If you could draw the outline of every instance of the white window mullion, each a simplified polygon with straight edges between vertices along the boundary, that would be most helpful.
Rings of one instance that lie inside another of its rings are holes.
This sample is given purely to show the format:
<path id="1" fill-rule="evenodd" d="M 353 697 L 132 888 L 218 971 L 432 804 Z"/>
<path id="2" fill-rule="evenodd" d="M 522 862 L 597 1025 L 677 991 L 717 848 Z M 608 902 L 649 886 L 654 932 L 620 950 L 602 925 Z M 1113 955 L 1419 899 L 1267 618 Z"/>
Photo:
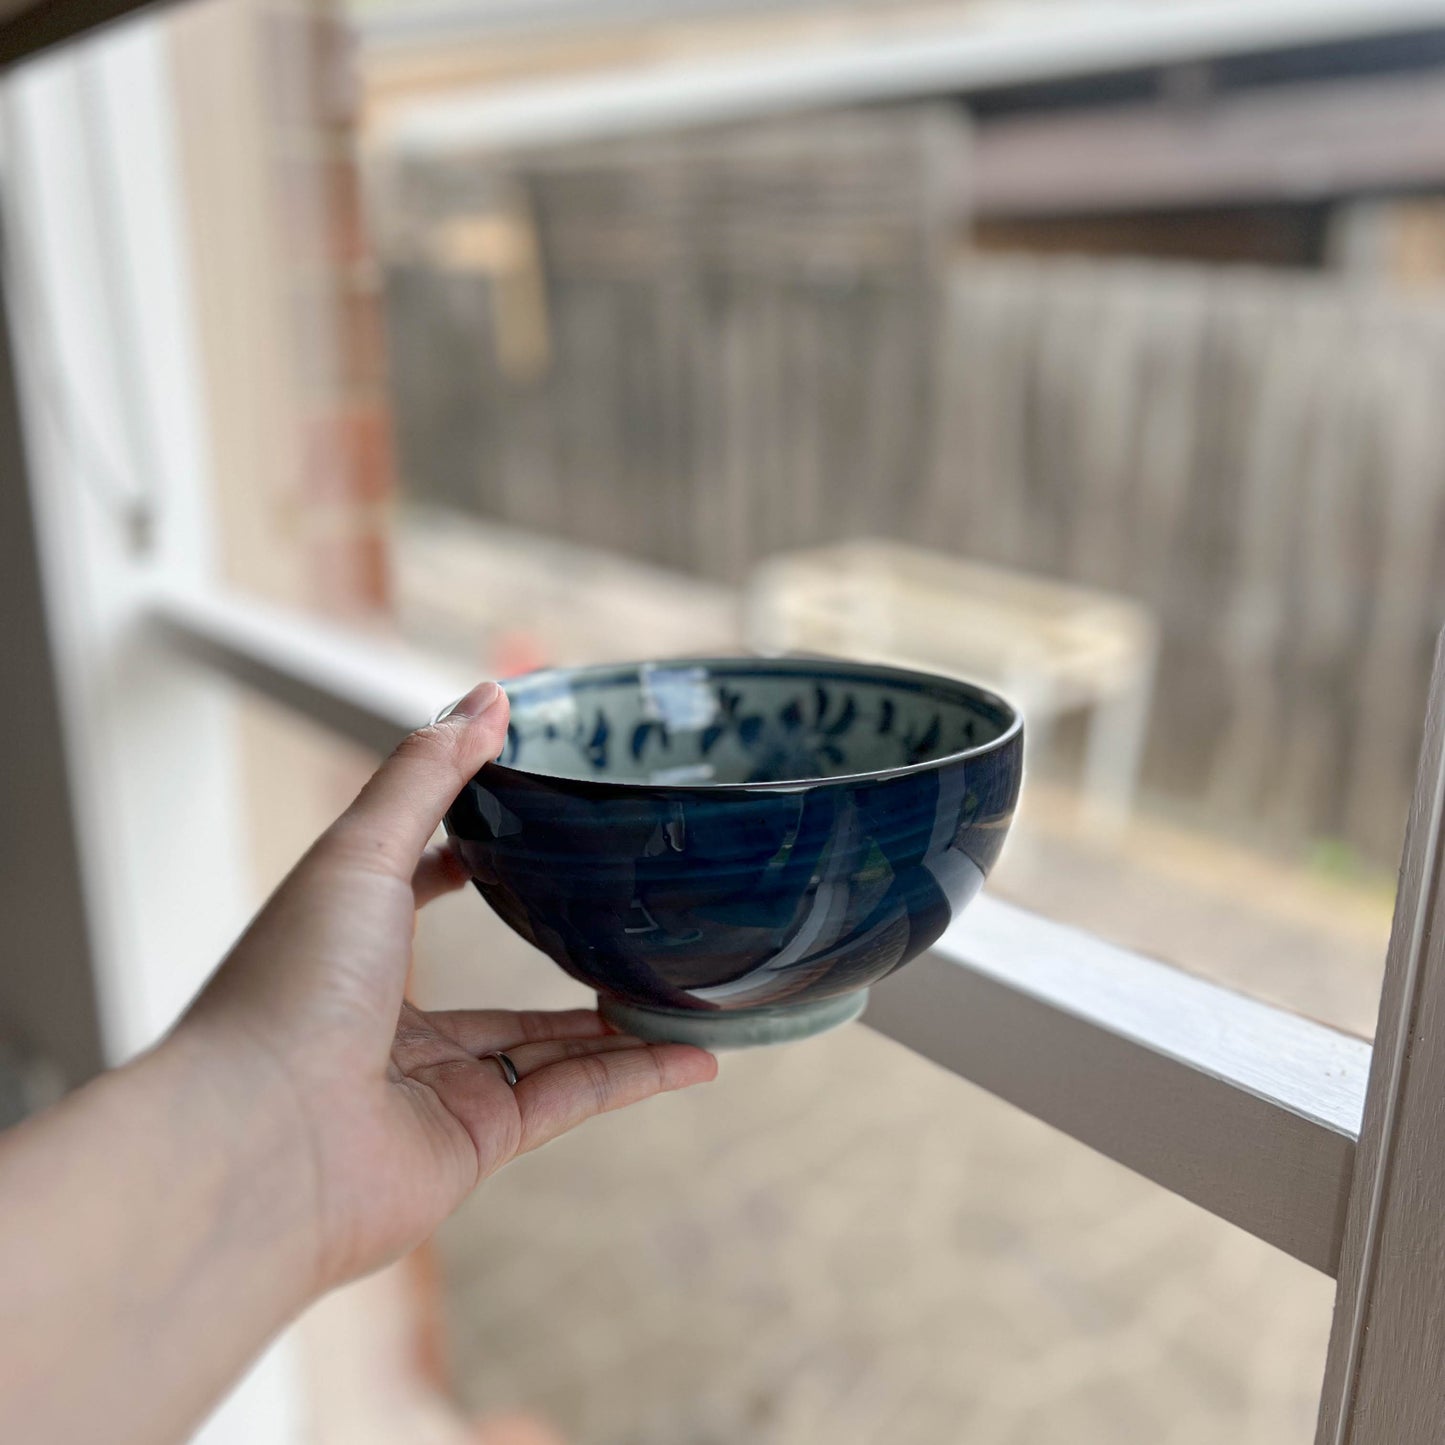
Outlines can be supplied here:
<path id="1" fill-rule="evenodd" d="M 143 625 L 144 607 L 160 581 L 204 581 L 209 566 L 208 468 L 170 104 L 169 60 L 163 21 L 150 17 L 42 58 L 0 82 L 9 340 L 17 371 L 44 607 L 48 618 L 104 1041 L 112 1060 L 127 1058 L 166 1029 L 243 925 L 250 898 L 242 866 L 245 842 L 228 685 L 173 656 Z M 293 1344 L 288 1336 L 273 1346 L 199 1434 L 206 1445 L 300 1441 L 303 1418 Z M 137 504 L 145 499 L 155 508 L 150 524 L 137 527 Z"/>

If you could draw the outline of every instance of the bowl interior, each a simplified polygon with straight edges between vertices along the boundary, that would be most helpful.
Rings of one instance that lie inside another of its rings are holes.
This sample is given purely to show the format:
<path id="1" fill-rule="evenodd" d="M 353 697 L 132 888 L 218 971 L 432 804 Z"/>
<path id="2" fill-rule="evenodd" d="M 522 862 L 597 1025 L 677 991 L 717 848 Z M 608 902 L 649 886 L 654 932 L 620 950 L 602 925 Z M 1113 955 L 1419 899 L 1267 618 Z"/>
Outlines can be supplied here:
<path id="1" fill-rule="evenodd" d="M 541 672 L 507 683 L 512 719 L 502 765 L 548 776 L 658 785 L 781 783 L 844 776 L 926 763 L 993 742 L 1015 723 L 1014 711 L 996 697 L 962 682 L 861 664 L 759 659 L 632 664 Z"/>

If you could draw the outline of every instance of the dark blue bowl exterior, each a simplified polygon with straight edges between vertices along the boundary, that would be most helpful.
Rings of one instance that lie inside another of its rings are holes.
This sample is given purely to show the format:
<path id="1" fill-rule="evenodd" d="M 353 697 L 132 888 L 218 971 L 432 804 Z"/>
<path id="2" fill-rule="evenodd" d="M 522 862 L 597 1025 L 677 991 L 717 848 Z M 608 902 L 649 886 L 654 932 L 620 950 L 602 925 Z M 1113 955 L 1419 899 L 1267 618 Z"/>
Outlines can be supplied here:
<path id="1" fill-rule="evenodd" d="M 446 825 L 489 905 L 518 933 L 598 993 L 644 1006 L 717 1010 L 817 1000 L 868 986 L 928 948 L 979 889 L 1000 851 L 1019 796 L 1023 734 L 1018 729 L 980 753 L 889 776 L 828 779 L 782 788 L 639 787 L 536 775 L 489 764 L 467 785 L 447 815 Z"/>

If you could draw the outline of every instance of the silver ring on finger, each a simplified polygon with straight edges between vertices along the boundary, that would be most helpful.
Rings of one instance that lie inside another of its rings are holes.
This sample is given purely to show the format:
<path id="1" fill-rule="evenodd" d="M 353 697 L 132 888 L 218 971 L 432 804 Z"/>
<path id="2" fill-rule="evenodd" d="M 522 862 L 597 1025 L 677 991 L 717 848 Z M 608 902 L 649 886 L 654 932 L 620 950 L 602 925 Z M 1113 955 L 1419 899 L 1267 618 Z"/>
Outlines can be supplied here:
<path id="1" fill-rule="evenodd" d="M 519 1074 L 514 1062 L 504 1051 L 493 1051 L 483 1056 L 484 1059 L 490 1059 L 496 1061 L 507 1084 L 515 1089 L 519 1081 Z"/>

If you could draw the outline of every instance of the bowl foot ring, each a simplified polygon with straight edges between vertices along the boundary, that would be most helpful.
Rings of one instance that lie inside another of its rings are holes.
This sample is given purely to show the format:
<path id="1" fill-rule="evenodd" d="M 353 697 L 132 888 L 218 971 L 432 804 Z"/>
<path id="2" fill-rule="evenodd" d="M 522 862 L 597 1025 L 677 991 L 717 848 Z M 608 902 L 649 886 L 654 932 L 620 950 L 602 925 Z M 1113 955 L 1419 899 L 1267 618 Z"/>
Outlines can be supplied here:
<path id="1" fill-rule="evenodd" d="M 814 1002 L 723 1011 L 684 1010 L 642 1007 L 599 996 L 598 1007 L 603 1018 L 617 1030 L 651 1041 L 688 1043 L 712 1050 L 740 1048 L 790 1042 L 818 1035 L 856 1019 L 864 1011 L 869 991 L 863 990 Z"/>

